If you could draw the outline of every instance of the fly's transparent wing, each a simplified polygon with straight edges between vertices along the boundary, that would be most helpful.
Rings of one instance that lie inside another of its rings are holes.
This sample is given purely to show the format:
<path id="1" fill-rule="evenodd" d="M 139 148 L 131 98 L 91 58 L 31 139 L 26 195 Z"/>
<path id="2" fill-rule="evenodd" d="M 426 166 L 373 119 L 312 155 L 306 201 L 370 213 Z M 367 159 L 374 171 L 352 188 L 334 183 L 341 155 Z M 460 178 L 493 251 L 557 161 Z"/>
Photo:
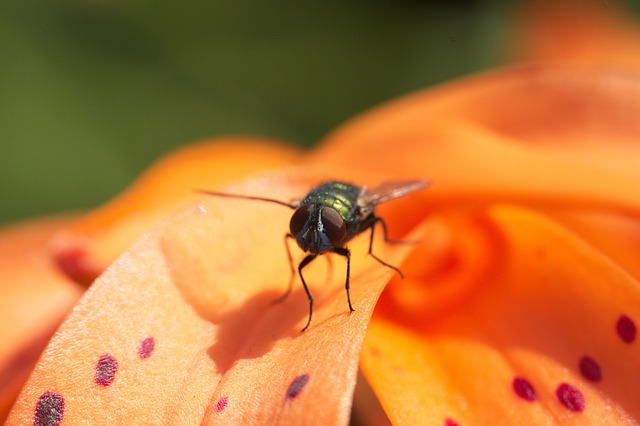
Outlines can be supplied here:
<path id="1" fill-rule="evenodd" d="M 405 180 L 401 181 L 391 181 L 385 182 L 374 188 L 370 189 L 365 189 L 359 198 L 358 203 L 361 206 L 374 206 L 425 188 L 430 184 L 430 181 L 420 180 Z"/>

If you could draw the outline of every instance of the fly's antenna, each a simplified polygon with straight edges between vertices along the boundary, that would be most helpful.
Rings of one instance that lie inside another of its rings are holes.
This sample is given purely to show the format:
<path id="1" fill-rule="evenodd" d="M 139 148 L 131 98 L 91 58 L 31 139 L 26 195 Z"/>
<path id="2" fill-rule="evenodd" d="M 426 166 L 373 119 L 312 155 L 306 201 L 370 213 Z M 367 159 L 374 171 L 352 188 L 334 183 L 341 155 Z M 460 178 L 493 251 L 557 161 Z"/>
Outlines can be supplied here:
<path id="1" fill-rule="evenodd" d="M 197 192 L 207 195 L 230 198 L 243 199 L 262 201 L 269 202 L 285 206 L 295 210 L 298 206 L 298 202 L 289 203 L 279 200 L 268 198 L 253 196 L 220 192 L 205 190 L 196 189 Z"/>

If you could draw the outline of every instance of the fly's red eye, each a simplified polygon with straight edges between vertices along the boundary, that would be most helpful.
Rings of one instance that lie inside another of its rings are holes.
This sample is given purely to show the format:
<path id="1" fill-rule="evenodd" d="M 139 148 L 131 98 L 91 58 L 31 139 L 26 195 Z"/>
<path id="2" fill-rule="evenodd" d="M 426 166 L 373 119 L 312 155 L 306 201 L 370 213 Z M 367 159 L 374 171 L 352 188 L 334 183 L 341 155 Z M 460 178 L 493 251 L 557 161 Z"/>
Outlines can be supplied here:
<path id="1" fill-rule="evenodd" d="M 314 204 L 307 204 L 309 205 L 304 205 L 296 209 L 290 220 L 290 231 L 292 235 L 297 236 L 298 234 L 303 228 L 305 224 L 308 220 L 314 208 Z"/>
<path id="2" fill-rule="evenodd" d="M 346 233 L 346 226 L 344 221 L 337 211 L 332 208 L 326 207 L 322 209 L 321 216 L 322 223 L 325 233 L 333 245 L 339 246 L 342 242 Z"/>

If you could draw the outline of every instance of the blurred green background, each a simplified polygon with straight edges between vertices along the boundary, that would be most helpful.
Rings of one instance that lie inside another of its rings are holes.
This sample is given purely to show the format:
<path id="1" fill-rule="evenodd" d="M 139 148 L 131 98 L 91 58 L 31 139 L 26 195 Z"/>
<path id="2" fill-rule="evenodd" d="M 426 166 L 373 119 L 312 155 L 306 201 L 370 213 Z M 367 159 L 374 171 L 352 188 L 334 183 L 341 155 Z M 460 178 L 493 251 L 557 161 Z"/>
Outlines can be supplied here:
<path id="1" fill-rule="evenodd" d="M 336 126 L 353 115 L 391 98 L 501 63 L 509 31 L 509 18 L 517 2 L 494 0 L 326 0 L 321 2 L 224 0 L 190 2 L 134 0 L 4 0 L 0 6 L 0 223 L 43 213 L 89 208 L 99 205 L 126 187 L 145 167 L 172 148 L 205 137 L 228 134 L 252 134 L 283 139 L 309 147 Z"/>

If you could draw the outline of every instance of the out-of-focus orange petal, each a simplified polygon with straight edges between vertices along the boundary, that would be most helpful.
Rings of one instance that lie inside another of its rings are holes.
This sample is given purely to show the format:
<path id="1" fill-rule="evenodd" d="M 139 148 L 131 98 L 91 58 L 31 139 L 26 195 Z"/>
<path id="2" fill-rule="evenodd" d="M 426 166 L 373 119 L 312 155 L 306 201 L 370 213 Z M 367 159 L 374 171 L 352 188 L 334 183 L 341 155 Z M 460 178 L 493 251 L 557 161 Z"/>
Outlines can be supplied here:
<path id="1" fill-rule="evenodd" d="M 511 56 L 517 61 L 552 62 L 574 64 L 585 67 L 607 67 L 619 69 L 640 70 L 640 29 L 639 22 L 615 7 L 615 2 L 595 2 L 580 0 L 569 0 L 551 1 L 538 0 L 526 2 L 513 26 L 513 39 Z"/>
<path id="2" fill-rule="evenodd" d="M 583 238 L 640 281 L 640 222 L 637 218 L 600 212 L 578 211 L 548 211 L 547 215 L 563 225 L 568 229 Z"/>
<path id="3" fill-rule="evenodd" d="M 59 265 L 76 281 L 88 284 L 130 244 L 139 236 L 173 212 L 193 201 L 199 196 L 195 189 L 213 189 L 250 174 L 287 165 L 299 157 L 301 152 L 291 146 L 265 139 L 251 138 L 226 138 L 198 143 L 179 150 L 167 156 L 152 167 L 129 189 L 112 201 L 80 221 L 58 236 L 54 245 L 55 256 Z"/>
<path id="4" fill-rule="evenodd" d="M 290 273 L 283 241 L 291 212 L 286 208 L 268 203 L 207 197 L 197 206 L 188 209 L 141 238 L 96 281 L 48 346 L 12 412 L 8 424 L 27 424 L 36 416 L 57 415 L 69 423 L 81 420 L 94 424 L 295 424 L 301 419 L 311 419 L 318 424 L 344 424 L 348 422 L 361 344 L 376 300 L 393 271 L 367 256 L 368 238 L 357 238 L 352 245 L 351 296 L 356 312 L 349 314 L 344 288 L 345 262 L 339 256 L 328 266 L 325 258 L 314 261 L 304 272 L 315 299 L 312 326 L 302 335 L 299 330 L 306 322 L 309 304 L 298 280 L 290 297 L 280 304 L 271 304 L 287 287 Z M 283 178 L 255 179 L 232 189 L 239 193 L 267 194 L 283 201 L 302 194 L 318 180 L 302 172 Z M 377 240 L 376 254 L 393 264 L 398 264 L 411 246 L 390 247 Z M 295 259 L 302 254 L 295 248 Z M 390 228 L 396 222 L 389 217 Z"/>
<path id="5" fill-rule="evenodd" d="M 58 271 L 49 258 L 48 243 L 52 234 L 61 228 L 69 225 L 75 219 L 70 217 L 61 217 L 53 219 L 40 219 L 13 225 L 0 230 L 0 421 L 4 421 L 19 391 L 49 339 L 66 314 L 80 297 L 83 290 Z"/>
<path id="6" fill-rule="evenodd" d="M 442 296 L 441 283 L 456 279 L 467 283 L 457 295 L 447 295 L 450 302 L 437 311 L 407 302 L 405 283 L 392 284 L 382 296 L 366 339 L 362 357 L 362 368 L 395 424 L 516 424 L 525 418 L 529 424 L 636 424 L 640 418 L 640 397 L 637 391 L 637 373 L 640 363 L 636 332 L 640 319 L 640 287 L 638 282 L 591 246 L 556 224 L 534 213 L 509 207 L 494 207 L 486 215 L 469 213 L 464 227 L 460 217 L 442 217 L 434 248 L 420 248 L 407 259 L 404 267 L 422 282 L 422 287 L 412 286 L 414 297 L 425 301 Z M 426 257 L 431 252 L 440 254 L 436 260 Z M 421 263 L 427 265 L 420 276 Z"/>
<path id="7" fill-rule="evenodd" d="M 428 195 L 434 204 L 486 204 L 505 200 L 539 206 L 567 207 L 603 207 L 636 213 L 640 211 L 640 170 L 637 164 L 640 152 L 640 77 L 616 72 L 599 72 L 560 67 L 529 67 L 502 71 L 465 80 L 404 98 L 372 111 L 348 123 L 327 139 L 311 156 L 314 162 L 343 165 L 366 163 L 371 169 L 388 176 L 430 178 L 434 181 Z"/>

